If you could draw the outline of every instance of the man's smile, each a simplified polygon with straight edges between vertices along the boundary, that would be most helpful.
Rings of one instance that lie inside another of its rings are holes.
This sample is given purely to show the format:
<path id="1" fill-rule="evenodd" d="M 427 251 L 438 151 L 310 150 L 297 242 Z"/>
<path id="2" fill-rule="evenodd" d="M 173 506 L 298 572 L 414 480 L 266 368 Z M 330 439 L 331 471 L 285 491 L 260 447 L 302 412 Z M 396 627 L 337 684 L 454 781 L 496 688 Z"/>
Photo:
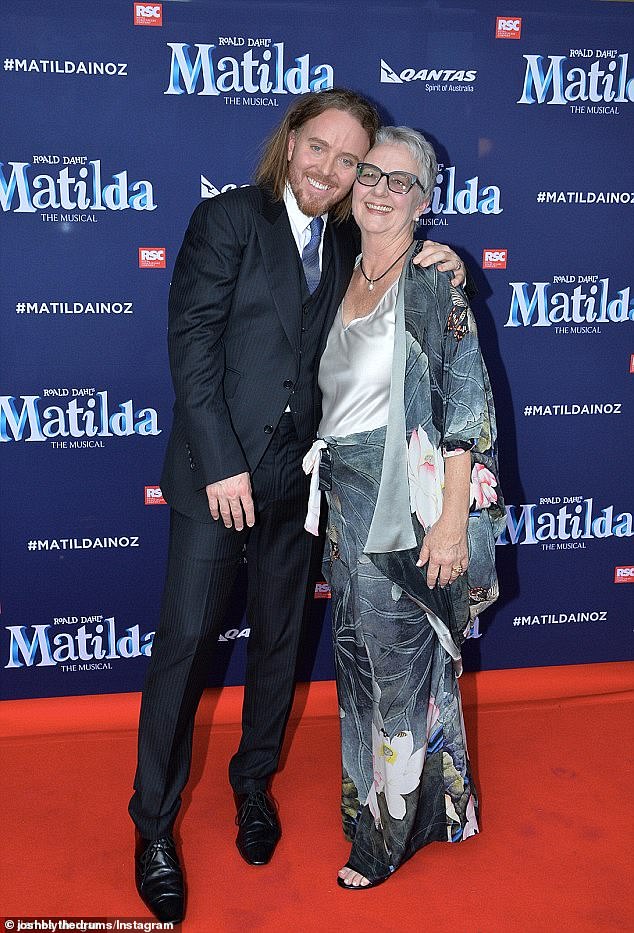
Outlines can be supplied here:
<path id="1" fill-rule="evenodd" d="M 324 183 L 320 182 L 308 175 L 305 175 L 306 178 L 310 185 L 318 190 L 323 191 L 330 190 L 331 186 Z"/>

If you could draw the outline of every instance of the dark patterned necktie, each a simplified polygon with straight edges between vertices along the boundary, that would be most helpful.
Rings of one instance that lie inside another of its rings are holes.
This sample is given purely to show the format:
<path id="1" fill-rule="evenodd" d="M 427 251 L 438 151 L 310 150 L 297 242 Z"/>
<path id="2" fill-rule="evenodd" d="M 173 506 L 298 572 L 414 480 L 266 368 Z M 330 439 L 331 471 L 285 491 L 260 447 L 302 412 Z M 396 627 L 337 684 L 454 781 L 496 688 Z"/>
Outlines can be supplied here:
<path id="1" fill-rule="evenodd" d="M 302 262 L 308 287 L 311 294 L 315 291 L 319 283 L 321 274 L 319 263 L 319 250 L 323 225 L 323 221 L 321 216 L 317 216 L 310 222 L 310 239 L 302 251 Z"/>

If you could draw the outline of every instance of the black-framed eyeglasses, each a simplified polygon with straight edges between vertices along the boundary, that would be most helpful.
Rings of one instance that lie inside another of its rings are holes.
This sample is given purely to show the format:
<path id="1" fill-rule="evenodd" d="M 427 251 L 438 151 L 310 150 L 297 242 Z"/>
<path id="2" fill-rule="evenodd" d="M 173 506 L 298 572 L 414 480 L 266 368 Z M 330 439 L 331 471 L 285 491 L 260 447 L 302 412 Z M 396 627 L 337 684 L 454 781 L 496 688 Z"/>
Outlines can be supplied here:
<path id="1" fill-rule="evenodd" d="M 403 171 L 384 172 L 378 167 L 370 163 L 364 162 L 357 163 L 356 175 L 357 181 L 364 186 L 375 187 L 379 182 L 382 177 L 386 177 L 388 189 L 394 193 L 406 195 L 416 183 L 423 190 L 422 186 L 416 175 Z"/>

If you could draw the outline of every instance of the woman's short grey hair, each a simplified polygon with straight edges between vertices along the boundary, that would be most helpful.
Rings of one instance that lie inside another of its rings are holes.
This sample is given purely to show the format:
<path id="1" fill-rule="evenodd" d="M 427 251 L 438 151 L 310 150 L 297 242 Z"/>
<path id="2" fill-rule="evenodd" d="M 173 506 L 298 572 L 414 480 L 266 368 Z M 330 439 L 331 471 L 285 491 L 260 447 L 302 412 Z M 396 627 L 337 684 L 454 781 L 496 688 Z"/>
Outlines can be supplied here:
<path id="1" fill-rule="evenodd" d="M 432 146 L 422 134 L 408 127 L 402 126 L 384 126 L 379 129 L 376 136 L 375 145 L 384 144 L 395 144 L 405 146 L 413 157 L 417 165 L 417 175 L 422 188 L 422 200 L 429 200 L 436 182 L 437 168 L 437 160 Z"/>

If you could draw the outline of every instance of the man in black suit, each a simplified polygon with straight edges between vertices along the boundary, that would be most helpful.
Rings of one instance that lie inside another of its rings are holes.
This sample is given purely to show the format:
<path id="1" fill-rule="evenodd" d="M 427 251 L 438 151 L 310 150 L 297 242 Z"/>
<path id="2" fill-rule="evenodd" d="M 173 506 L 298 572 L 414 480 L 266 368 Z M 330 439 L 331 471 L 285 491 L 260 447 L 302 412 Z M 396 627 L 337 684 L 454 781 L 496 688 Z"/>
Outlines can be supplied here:
<path id="1" fill-rule="evenodd" d="M 139 730 L 139 757 L 130 812 L 137 828 L 136 879 L 140 896 L 160 920 L 179 922 L 184 914 L 183 880 L 171 831 L 189 773 L 194 719 L 238 567 L 246 548 L 248 579 L 247 614 L 250 629 L 240 745 L 228 770 L 238 807 L 238 848 L 245 861 L 258 866 L 269 861 L 281 833 L 277 813 L 267 788 L 277 765 L 294 686 L 294 671 L 308 576 L 311 538 L 303 529 L 309 485 L 300 464 L 313 439 L 319 419 L 317 367 L 335 311 L 347 289 L 358 247 L 349 208 L 356 167 L 372 144 L 379 121 L 375 109 L 359 95 L 339 88 L 297 99 L 268 143 L 254 186 L 233 190 L 200 204 L 193 215 L 175 265 L 169 300 L 169 352 L 175 392 L 174 420 L 160 487 L 171 507 L 169 558 L 161 618 L 144 687 Z M 433 243 L 422 256 L 425 266 L 437 260 L 463 277 L 459 258 L 447 248 Z"/>

